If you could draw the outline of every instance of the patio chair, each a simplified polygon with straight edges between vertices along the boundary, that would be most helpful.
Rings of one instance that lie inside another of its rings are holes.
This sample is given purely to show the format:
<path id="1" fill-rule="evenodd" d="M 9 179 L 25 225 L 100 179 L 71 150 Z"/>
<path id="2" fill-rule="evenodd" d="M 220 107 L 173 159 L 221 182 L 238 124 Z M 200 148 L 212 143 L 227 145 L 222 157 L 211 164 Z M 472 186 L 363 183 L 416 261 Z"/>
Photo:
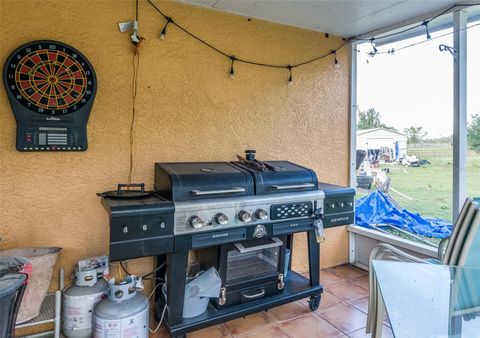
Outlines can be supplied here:
<path id="1" fill-rule="evenodd" d="M 404 252 L 391 245 L 383 243 L 376 246 L 372 249 L 370 256 L 369 291 L 369 300 L 366 333 L 372 333 L 372 337 L 376 338 L 381 336 L 384 315 L 385 311 L 383 301 L 380 295 L 380 290 L 372 269 L 372 260 L 385 260 L 432 264 L 460 265 L 474 265 L 478 266 L 480 263 L 480 238 L 478 230 L 480 223 L 480 213 L 478 204 L 471 199 L 467 198 L 455 223 L 451 237 L 445 240 L 442 240 L 438 248 L 438 259 L 422 259 Z M 445 250 L 445 245 L 448 239 L 448 243 Z"/>

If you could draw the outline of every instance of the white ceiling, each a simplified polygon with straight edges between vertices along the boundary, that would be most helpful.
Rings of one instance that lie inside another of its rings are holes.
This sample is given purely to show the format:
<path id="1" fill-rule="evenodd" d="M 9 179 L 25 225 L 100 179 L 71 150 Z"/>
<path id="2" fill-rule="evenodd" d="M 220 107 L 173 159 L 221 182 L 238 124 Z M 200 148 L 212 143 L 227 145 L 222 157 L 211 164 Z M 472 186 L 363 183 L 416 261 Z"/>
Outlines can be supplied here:
<path id="1" fill-rule="evenodd" d="M 224 0 L 181 0 L 181 1 L 217 10 L 270 21 L 309 29 L 329 33 L 346 37 L 350 37 L 391 26 L 404 23 L 413 18 L 417 18 L 439 12 L 459 1 L 452 0 L 373 0 L 367 1 L 359 0 Z"/>

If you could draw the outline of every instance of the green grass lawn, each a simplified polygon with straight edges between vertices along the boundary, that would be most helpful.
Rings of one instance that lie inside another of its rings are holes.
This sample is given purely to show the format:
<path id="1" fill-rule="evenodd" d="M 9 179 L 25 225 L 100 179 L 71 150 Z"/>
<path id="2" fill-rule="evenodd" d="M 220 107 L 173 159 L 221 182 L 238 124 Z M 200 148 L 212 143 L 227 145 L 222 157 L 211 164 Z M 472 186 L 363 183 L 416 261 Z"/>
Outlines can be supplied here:
<path id="1" fill-rule="evenodd" d="M 390 168 L 391 187 L 401 193 L 411 198 L 412 200 L 406 198 L 398 194 L 391 190 L 390 194 L 399 204 L 410 211 L 419 213 L 424 216 L 432 217 L 436 217 L 448 220 L 452 220 L 452 174 L 453 168 L 452 164 L 453 160 L 451 157 L 437 157 L 435 158 L 424 158 L 431 163 L 420 167 L 406 167 L 398 165 L 385 164 L 380 167 L 385 168 Z M 467 170 L 468 195 L 472 197 L 480 197 L 480 155 L 468 157 Z M 365 194 L 361 192 L 357 195 L 361 196 Z"/>

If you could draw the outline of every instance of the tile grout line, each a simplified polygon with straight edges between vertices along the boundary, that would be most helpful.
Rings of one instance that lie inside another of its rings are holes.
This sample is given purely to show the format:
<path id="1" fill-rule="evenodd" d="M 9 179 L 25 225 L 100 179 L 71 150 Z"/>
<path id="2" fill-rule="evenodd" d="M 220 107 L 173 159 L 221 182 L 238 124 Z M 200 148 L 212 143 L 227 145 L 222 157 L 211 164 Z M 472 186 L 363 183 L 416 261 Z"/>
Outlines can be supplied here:
<path id="1" fill-rule="evenodd" d="M 279 326 L 278 327 L 282 333 L 283 332 L 288 338 L 293 338 L 291 335 L 286 332 Z"/>

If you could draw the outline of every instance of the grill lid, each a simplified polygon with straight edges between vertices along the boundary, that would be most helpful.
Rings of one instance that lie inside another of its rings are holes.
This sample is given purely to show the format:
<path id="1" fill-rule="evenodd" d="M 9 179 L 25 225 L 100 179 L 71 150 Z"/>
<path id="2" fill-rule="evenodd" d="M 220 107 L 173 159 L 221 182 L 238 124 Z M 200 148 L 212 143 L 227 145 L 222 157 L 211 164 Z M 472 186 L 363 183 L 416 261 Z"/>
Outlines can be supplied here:
<path id="1" fill-rule="evenodd" d="M 160 195 L 173 201 L 179 201 L 226 197 L 233 197 L 253 195 L 254 193 L 252 176 L 247 171 L 228 162 L 179 162 L 175 163 L 155 163 L 155 191 Z"/>
<path id="2" fill-rule="evenodd" d="M 245 170 L 247 170 L 253 175 L 255 186 L 255 194 L 259 195 L 280 193 L 309 191 L 318 190 L 318 182 L 315 172 L 312 170 L 288 161 L 259 161 L 260 164 L 264 164 L 262 168 L 251 165 L 243 161 L 239 162 L 234 162 L 235 165 Z"/>

